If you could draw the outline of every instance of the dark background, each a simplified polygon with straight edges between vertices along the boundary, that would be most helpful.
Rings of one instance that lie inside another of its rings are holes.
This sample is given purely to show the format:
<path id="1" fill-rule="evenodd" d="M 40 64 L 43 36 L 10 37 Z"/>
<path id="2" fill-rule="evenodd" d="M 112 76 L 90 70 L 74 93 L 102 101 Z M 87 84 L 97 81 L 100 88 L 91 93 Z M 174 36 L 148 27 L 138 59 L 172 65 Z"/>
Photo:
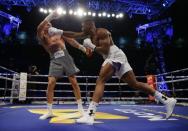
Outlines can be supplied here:
<path id="1" fill-rule="evenodd" d="M 96 18 L 94 19 L 96 23 L 97 27 L 101 27 L 106 28 L 111 31 L 114 40 L 116 45 L 122 48 L 122 49 L 126 54 L 131 65 L 137 75 L 145 75 L 145 68 L 146 62 L 150 55 L 154 52 L 151 46 L 143 41 L 139 47 L 136 43 L 137 36 L 136 27 L 139 25 L 158 20 L 165 18 L 171 17 L 172 19 L 174 30 L 174 34 L 172 39 L 169 44 L 164 47 L 164 55 L 166 66 L 166 71 L 170 71 L 188 67 L 188 61 L 187 57 L 188 53 L 187 36 L 188 36 L 187 15 L 186 11 L 187 5 L 186 0 L 177 0 L 174 4 L 159 17 L 157 19 L 149 20 L 142 16 L 134 16 L 131 20 L 127 15 L 122 19 L 110 19 L 102 18 L 100 19 Z M 2 6 L 0 6 L 0 9 L 13 15 L 14 16 L 19 16 L 22 20 L 22 24 L 21 24 L 18 32 L 14 31 L 12 32 L 11 36 L 8 37 L 1 35 L 0 44 L 0 65 L 4 66 L 19 72 L 23 72 L 28 71 L 28 66 L 32 65 L 36 65 L 39 69 L 41 74 L 48 74 L 49 56 L 44 50 L 38 43 L 36 39 L 36 29 L 38 24 L 44 19 L 46 15 L 39 12 L 38 8 L 34 8 L 28 13 L 24 7 L 13 7 L 9 10 Z M 103 61 L 100 55 L 94 54 L 92 58 L 88 58 L 78 50 L 71 47 L 67 45 L 68 50 L 74 59 L 76 64 L 81 71 L 80 74 L 83 75 L 97 75 L 99 71 L 102 61 Z M 51 23 L 56 27 L 61 28 L 64 30 L 80 31 L 81 27 L 81 23 L 82 19 L 70 17 L 71 16 L 64 16 L 64 17 Z M 124 40 L 124 44 L 122 45 L 119 44 L 122 38 Z M 20 37 L 21 35 L 25 35 L 25 38 Z M 83 40 L 77 40 L 81 43 Z M 2 17 L 0 19 L 2 22 Z"/>

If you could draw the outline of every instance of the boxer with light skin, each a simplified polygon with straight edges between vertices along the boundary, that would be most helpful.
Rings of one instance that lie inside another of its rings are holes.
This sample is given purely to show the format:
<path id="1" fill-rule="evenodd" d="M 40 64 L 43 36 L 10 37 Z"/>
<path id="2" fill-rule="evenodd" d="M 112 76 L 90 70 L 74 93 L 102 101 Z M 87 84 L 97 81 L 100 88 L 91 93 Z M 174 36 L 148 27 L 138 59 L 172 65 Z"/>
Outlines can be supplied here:
<path id="1" fill-rule="evenodd" d="M 83 110 L 81 96 L 80 92 L 80 88 L 77 82 L 77 80 L 75 76 L 79 71 L 79 70 L 75 65 L 73 60 L 66 49 L 65 42 L 69 43 L 72 46 L 80 50 L 87 55 L 88 55 L 88 51 L 85 47 L 78 43 L 75 39 L 63 36 L 62 35 L 63 31 L 58 29 L 54 28 L 50 22 L 54 19 L 58 18 L 59 16 L 56 11 L 55 11 L 50 14 L 38 25 L 37 30 L 37 35 L 39 42 L 49 54 L 51 58 L 49 70 L 48 84 L 47 91 L 47 113 L 41 116 L 42 117 L 39 118 L 43 120 L 53 116 L 52 109 L 53 100 L 54 94 L 54 90 L 56 83 L 56 82 L 63 74 L 64 73 L 67 75 L 70 82 L 73 88 L 73 91 L 77 101 L 78 107 L 79 112 L 83 115 Z"/>

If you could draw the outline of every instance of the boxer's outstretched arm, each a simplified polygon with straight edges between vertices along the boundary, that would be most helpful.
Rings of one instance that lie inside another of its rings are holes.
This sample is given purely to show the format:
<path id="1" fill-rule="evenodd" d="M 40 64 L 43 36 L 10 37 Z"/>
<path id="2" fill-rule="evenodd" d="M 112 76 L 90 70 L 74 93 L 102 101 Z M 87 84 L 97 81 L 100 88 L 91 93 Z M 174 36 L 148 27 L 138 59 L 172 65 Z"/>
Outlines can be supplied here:
<path id="1" fill-rule="evenodd" d="M 38 38 L 42 38 L 43 36 L 42 32 L 46 24 L 48 24 L 48 21 L 44 20 L 37 26 L 37 36 Z"/>
<path id="2" fill-rule="evenodd" d="M 86 36 L 87 35 L 83 32 L 76 32 L 68 31 L 64 31 L 63 34 L 64 36 L 74 38 L 81 38 Z"/>
<path id="3" fill-rule="evenodd" d="M 61 37 L 69 44 L 73 47 L 78 48 L 79 48 L 79 44 L 80 45 L 75 39 L 64 36 Z"/>
<path id="4" fill-rule="evenodd" d="M 63 36 L 61 37 L 69 44 L 73 47 L 78 49 L 82 51 L 84 53 L 86 53 L 86 48 L 75 40 L 75 39 Z"/>

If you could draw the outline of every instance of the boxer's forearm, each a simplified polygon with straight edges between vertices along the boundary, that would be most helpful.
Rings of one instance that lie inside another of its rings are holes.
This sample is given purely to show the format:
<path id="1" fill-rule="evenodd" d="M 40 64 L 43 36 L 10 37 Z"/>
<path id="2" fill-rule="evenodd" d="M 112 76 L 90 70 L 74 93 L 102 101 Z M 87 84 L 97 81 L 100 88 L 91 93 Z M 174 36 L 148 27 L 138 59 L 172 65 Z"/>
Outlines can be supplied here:
<path id="1" fill-rule="evenodd" d="M 37 31 L 43 29 L 45 25 L 53 19 L 54 12 L 50 13 L 39 25 L 38 24 Z"/>
<path id="2" fill-rule="evenodd" d="M 56 10 L 52 12 L 43 20 L 50 22 L 55 19 L 59 18 L 61 15 L 58 14 L 57 10 Z"/>
<path id="3" fill-rule="evenodd" d="M 56 19 L 58 16 L 56 12 L 57 11 L 55 11 L 51 13 L 38 25 L 37 30 L 38 33 L 42 31 L 46 24 L 48 24 L 48 23 L 52 21 L 50 20 Z"/>
<path id="4" fill-rule="evenodd" d="M 45 20 L 43 20 L 37 27 L 37 32 L 43 31 L 42 30 L 48 22 Z"/>
<path id="5" fill-rule="evenodd" d="M 63 35 L 67 37 L 76 38 L 80 38 L 86 36 L 83 32 L 76 32 L 68 31 L 64 31 Z"/>
<path id="6" fill-rule="evenodd" d="M 85 40 L 84 38 L 83 45 L 84 47 L 88 47 L 89 48 L 93 50 L 91 51 L 94 51 L 100 54 L 102 53 L 103 54 L 108 54 L 108 53 L 110 46 L 108 43 L 105 43 L 107 41 L 102 41 L 103 43 L 99 45 L 101 45 L 102 46 L 97 46 L 94 44 L 92 42 L 90 38 L 86 38 Z"/>
<path id="7" fill-rule="evenodd" d="M 78 48 L 79 48 L 79 43 L 75 40 L 73 38 L 69 38 L 64 36 L 61 37 L 69 44 L 73 47 Z"/>
<path id="8" fill-rule="evenodd" d="M 48 22 L 44 20 L 44 21 L 41 22 L 37 27 L 37 37 L 40 39 L 43 37 L 42 32 L 45 26 Z"/>
<path id="9" fill-rule="evenodd" d="M 63 36 L 62 38 L 69 44 L 73 47 L 78 49 L 82 51 L 84 53 L 86 53 L 86 51 L 85 47 L 82 46 L 84 45 L 82 45 L 75 40 L 76 39 L 70 38 Z"/>

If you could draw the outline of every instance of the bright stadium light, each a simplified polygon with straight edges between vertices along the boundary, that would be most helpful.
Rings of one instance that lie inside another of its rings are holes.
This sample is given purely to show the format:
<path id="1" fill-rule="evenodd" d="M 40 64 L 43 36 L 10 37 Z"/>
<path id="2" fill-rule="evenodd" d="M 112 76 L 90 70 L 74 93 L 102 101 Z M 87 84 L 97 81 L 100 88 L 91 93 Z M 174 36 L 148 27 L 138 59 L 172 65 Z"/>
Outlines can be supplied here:
<path id="1" fill-rule="evenodd" d="M 123 13 L 120 13 L 119 16 L 121 18 L 123 18 L 124 14 L 123 16 Z"/>
<path id="2" fill-rule="evenodd" d="M 82 8 L 79 8 L 77 11 L 78 16 L 83 16 L 84 11 L 83 10 Z"/>
<path id="3" fill-rule="evenodd" d="M 72 15 L 73 14 L 73 10 L 69 10 L 69 14 Z"/>
<path id="4" fill-rule="evenodd" d="M 77 15 L 77 12 L 75 10 L 74 15 Z"/>
<path id="5" fill-rule="evenodd" d="M 64 9 L 62 13 L 65 15 L 66 15 L 67 11 L 66 13 L 66 9 L 65 11 Z"/>
<path id="6" fill-rule="evenodd" d="M 50 14 L 53 10 L 52 9 L 48 9 L 48 11 Z"/>
<path id="7" fill-rule="evenodd" d="M 109 13 L 104 11 L 102 12 L 97 12 L 84 10 L 83 8 L 79 8 L 76 10 L 71 9 L 67 10 L 62 9 L 64 8 L 58 7 L 56 9 L 48 8 L 50 9 L 45 9 L 41 7 L 40 9 L 39 7 L 39 12 L 41 12 L 45 14 L 50 13 L 54 11 L 55 11 L 59 14 L 57 15 L 65 15 L 67 14 L 76 16 L 81 17 L 87 17 L 85 16 L 94 17 L 101 17 L 99 18 L 104 17 L 109 18 L 113 17 L 119 19 L 119 18 L 123 18 L 124 16 L 124 14 L 122 13 L 117 13 L 119 14 L 113 13 Z"/>
<path id="8" fill-rule="evenodd" d="M 119 18 L 119 15 L 116 15 L 116 18 Z"/>
<path id="9" fill-rule="evenodd" d="M 91 16 L 91 12 L 89 10 L 88 15 Z"/>
<path id="10" fill-rule="evenodd" d="M 39 9 L 40 12 L 44 12 L 44 9 L 42 8 Z"/>
<path id="11" fill-rule="evenodd" d="M 63 13 L 63 9 L 60 7 L 59 6 L 56 10 L 59 15 L 61 15 Z"/>
<path id="12" fill-rule="evenodd" d="M 95 17 L 96 15 L 96 13 L 92 13 L 92 16 Z"/>
<path id="13" fill-rule="evenodd" d="M 45 8 L 43 12 L 46 14 L 48 13 L 48 12 Z"/>
<path id="14" fill-rule="evenodd" d="M 102 15 L 104 18 L 106 16 L 106 12 L 103 12 Z"/>
<path id="15" fill-rule="evenodd" d="M 84 14 L 82 15 L 87 16 L 87 13 L 85 12 L 82 13 Z"/>

